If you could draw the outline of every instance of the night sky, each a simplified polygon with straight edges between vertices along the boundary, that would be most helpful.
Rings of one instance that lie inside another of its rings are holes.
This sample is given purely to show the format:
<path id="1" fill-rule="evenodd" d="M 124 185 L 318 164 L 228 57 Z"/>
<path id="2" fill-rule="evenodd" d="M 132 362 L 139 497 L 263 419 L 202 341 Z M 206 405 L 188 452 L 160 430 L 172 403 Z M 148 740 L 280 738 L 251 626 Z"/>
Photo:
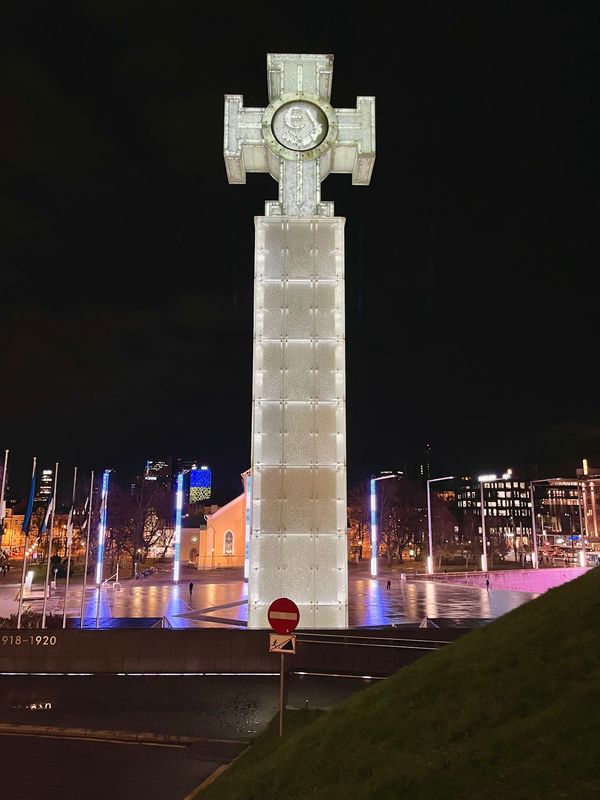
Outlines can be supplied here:
<path id="1" fill-rule="evenodd" d="M 266 57 L 267 52 L 334 53 L 333 106 L 354 108 L 357 95 L 376 95 L 377 157 L 370 187 L 352 187 L 349 174 L 327 177 L 321 192 L 346 219 L 347 431 L 349 482 L 353 484 L 379 469 L 411 467 L 430 443 L 434 476 L 462 470 L 502 471 L 509 466 L 526 477 L 572 474 L 583 457 L 600 464 L 600 418 L 596 396 L 598 307 L 596 288 L 600 175 L 600 20 L 591 3 L 399 3 L 397 25 L 388 18 L 389 3 L 304 5 L 215 3 L 84 0 L 69 2 L 21 2 L 2 9 L 0 96 L 0 239 L 1 361 L 0 448 L 10 447 L 13 493 L 25 494 L 32 455 L 45 467 L 59 460 L 62 471 L 113 468 L 125 479 L 151 457 L 196 457 L 213 468 L 216 498 L 224 503 L 241 489 L 240 473 L 249 466 L 254 218 L 278 192 L 269 175 L 249 175 L 246 186 L 228 185 L 222 155 L 224 93 L 243 93 L 245 106 L 267 106 Z"/>

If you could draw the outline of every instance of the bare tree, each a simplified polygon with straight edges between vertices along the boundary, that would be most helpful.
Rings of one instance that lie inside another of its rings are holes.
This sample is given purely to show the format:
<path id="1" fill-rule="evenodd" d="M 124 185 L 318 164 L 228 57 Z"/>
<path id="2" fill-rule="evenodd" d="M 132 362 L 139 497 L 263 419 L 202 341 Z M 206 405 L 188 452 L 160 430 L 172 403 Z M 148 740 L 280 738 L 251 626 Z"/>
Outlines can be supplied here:
<path id="1" fill-rule="evenodd" d="M 456 555 L 458 547 L 456 530 L 457 526 L 456 518 L 450 508 L 449 503 L 440 498 L 436 493 L 431 492 L 431 518 L 433 548 L 438 560 L 438 570 L 440 569 L 444 558 L 451 558 Z"/>
<path id="2" fill-rule="evenodd" d="M 468 568 L 470 561 L 475 561 L 477 555 L 481 554 L 482 550 L 478 519 L 473 514 L 467 514 L 462 518 L 458 543 L 458 548 L 462 556 L 465 560 L 465 568 Z"/>
<path id="3" fill-rule="evenodd" d="M 115 484 L 112 488 L 109 497 L 109 529 L 107 533 L 107 541 L 112 553 L 118 559 L 124 552 L 131 560 L 132 577 L 136 574 L 136 563 L 146 561 L 150 548 L 158 544 L 162 546 L 172 527 L 173 499 L 169 486 L 161 486 L 143 479 L 137 482 L 133 490 L 127 491 Z"/>
<path id="4" fill-rule="evenodd" d="M 418 485 L 406 478 L 382 481 L 378 490 L 378 506 L 380 510 L 380 540 L 385 545 L 388 564 L 395 560 L 401 562 L 403 549 L 406 545 L 413 544 L 422 539 L 423 531 L 425 500 L 425 495 Z"/>
<path id="5" fill-rule="evenodd" d="M 348 522 L 350 541 L 350 552 L 359 559 L 363 558 L 364 549 L 365 543 L 369 543 L 370 525 L 369 496 L 369 481 L 367 480 L 351 488 L 348 493 Z"/>

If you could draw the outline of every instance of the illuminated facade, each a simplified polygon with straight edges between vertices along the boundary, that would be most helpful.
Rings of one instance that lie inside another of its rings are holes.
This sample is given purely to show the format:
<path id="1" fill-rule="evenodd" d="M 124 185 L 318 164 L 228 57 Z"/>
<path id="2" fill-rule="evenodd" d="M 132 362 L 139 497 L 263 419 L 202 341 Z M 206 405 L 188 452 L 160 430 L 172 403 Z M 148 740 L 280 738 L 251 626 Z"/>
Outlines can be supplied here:
<path id="1" fill-rule="evenodd" d="M 333 201 L 322 201 L 320 183 L 331 173 L 351 173 L 354 185 L 369 184 L 375 156 L 374 97 L 358 97 L 356 109 L 334 109 L 330 104 L 333 64 L 332 55 L 269 54 L 267 58 L 269 107 L 244 109 L 242 95 L 226 95 L 224 155 L 229 183 L 246 183 L 246 172 L 268 172 L 278 183 L 278 199 L 266 202 L 265 215 L 256 217 L 251 470 L 248 570 L 248 627 L 267 628 L 267 606 L 280 595 L 293 599 L 300 609 L 300 628 L 347 626 L 346 446 L 345 431 L 344 218 L 334 216 Z"/>
<path id="2" fill-rule="evenodd" d="M 244 492 L 225 505 L 219 508 L 215 512 L 206 515 L 206 529 L 200 531 L 198 549 L 197 564 L 198 570 L 206 570 L 231 567 L 242 567 L 244 562 L 244 524 L 246 504 Z"/>
<path id="3" fill-rule="evenodd" d="M 582 468 L 576 470 L 581 493 L 581 505 L 582 523 L 587 542 L 592 545 L 592 549 L 600 550 L 600 528 L 599 524 L 600 512 L 599 504 L 600 496 L 600 469 L 589 467 L 588 462 L 584 458 Z"/>
<path id="4" fill-rule="evenodd" d="M 212 488 L 212 473 L 208 466 L 202 466 L 198 468 L 195 467 L 189 471 L 189 503 L 199 503 L 210 499 Z"/>
<path id="5" fill-rule="evenodd" d="M 528 481 L 518 480 L 511 476 L 483 482 L 483 511 L 485 518 L 486 536 L 494 554 L 494 548 L 504 554 L 510 551 L 522 553 L 531 551 L 531 505 Z M 476 536 L 481 540 L 481 485 L 478 480 L 465 478 L 457 481 L 455 489 L 459 528 L 462 538 Z"/>
<path id="6" fill-rule="evenodd" d="M 5 518 L 5 529 L 2 541 L 2 548 L 10 558 L 22 558 L 26 539 L 22 529 L 24 514 L 13 514 L 12 509 L 7 509 L 7 514 Z M 52 554 L 65 556 L 67 552 L 67 528 L 68 514 L 57 513 L 55 516 L 52 540 Z M 37 532 L 42 517 L 38 515 L 33 518 L 28 541 L 29 558 L 33 561 L 45 559 L 47 550 L 47 533 L 38 540 Z M 73 554 L 77 555 L 86 550 L 78 529 L 76 529 L 73 545 Z"/>
<path id="7" fill-rule="evenodd" d="M 40 475 L 35 498 L 35 503 L 47 503 L 52 495 L 53 491 L 54 477 L 54 473 L 52 469 L 43 469 Z"/>
<path id="8" fill-rule="evenodd" d="M 171 477 L 171 465 L 169 461 L 161 460 L 148 460 L 146 463 L 144 473 L 144 481 L 153 482 L 161 486 L 169 486 Z"/>

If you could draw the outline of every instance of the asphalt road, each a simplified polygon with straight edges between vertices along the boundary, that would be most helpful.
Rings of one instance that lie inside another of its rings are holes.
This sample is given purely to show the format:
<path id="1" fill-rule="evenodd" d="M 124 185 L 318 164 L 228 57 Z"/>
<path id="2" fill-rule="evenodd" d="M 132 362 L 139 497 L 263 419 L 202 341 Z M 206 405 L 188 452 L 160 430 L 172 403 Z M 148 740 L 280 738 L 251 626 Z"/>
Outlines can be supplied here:
<path id="1" fill-rule="evenodd" d="M 166 676 L 162 677 L 76 676 L 32 676 L 0 676 L 0 722 L 19 724 L 151 732 L 161 734 L 230 739 L 251 739 L 263 730 L 279 710 L 279 675 L 265 676 Z M 371 684 L 369 680 L 312 676 L 292 675 L 286 682 L 286 707 L 290 709 L 319 708 L 330 708 L 352 694 Z M 0 785 L 0 798 L 4 799 Z"/>
<path id="2" fill-rule="evenodd" d="M 0 677 L 0 722 L 16 724 L 97 730 L 130 731 L 208 738 L 185 746 L 162 746 L 77 739 L 0 735 L 0 796 L 1 800 L 104 800 L 111 797 L 126 800 L 181 800 L 219 767 L 245 747 L 230 740 L 248 741 L 258 734 L 278 712 L 279 676 L 176 676 L 163 677 L 75 676 L 29 676 Z M 286 684 L 287 708 L 329 708 L 373 682 L 368 680 L 292 675 Z"/>
<path id="3" fill-rule="evenodd" d="M 0 797 L 4 800 L 100 800 L 111 798 L 125 800 L 182 800 L 219 766 L 219 762 L 197 760 L 193 747 L 181 747 L 148 745 L 3 735 L 0 740 L 3 767 L 0 785 Z"/>

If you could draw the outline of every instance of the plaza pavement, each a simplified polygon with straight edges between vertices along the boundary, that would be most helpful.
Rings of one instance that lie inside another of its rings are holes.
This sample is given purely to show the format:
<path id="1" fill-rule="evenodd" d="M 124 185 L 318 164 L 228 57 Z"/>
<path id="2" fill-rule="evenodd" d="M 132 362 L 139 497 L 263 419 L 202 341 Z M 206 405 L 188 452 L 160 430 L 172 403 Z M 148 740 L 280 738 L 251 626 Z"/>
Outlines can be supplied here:
<path id="1" fill-rule="evenodd" d="M 370 579 L 367 563 L 349 565 L 349 627 L 418 624 L 425 618 L 446 620 L 451 624 L 467 624 L 471 620 L 491 620 L 538 596 L 531 592 L 498 590 L 454 585 L 408 576 L 401 581 L 401 572 L 383 567 L 377 580 Z M 245 627 L 247 620 L 247 585 L 244 581 L 241 569 L 202 571 L 183 567 L 179 584 L 173 585 L 168 571 L 136 580 L 125 578 L 117 588 L 103 588 L 100 592 L 100 619 L 121 618 L 165 618 L 166 624 L 176 628 Z M 17 612 L 19 585 L 12 570 L 0 583 L 0 618 Z M 80 617 L 82 581 L 71 580 L 67 602 L 67 617 Z M 62 615 L 64 600 L 64 579 L 47 602 L 47 613 Z M 85 618 L 95 621 L 98 591 L 93 587 L 86 590 Z M 23 610 L 42 611 L 41 590 L 37 599 L 24 599 Z M 190 580 L 195 584 L 190 598 L 188 587 Z M 391 589 L 386 589 L 388 577 L 391 581 Z"/>

